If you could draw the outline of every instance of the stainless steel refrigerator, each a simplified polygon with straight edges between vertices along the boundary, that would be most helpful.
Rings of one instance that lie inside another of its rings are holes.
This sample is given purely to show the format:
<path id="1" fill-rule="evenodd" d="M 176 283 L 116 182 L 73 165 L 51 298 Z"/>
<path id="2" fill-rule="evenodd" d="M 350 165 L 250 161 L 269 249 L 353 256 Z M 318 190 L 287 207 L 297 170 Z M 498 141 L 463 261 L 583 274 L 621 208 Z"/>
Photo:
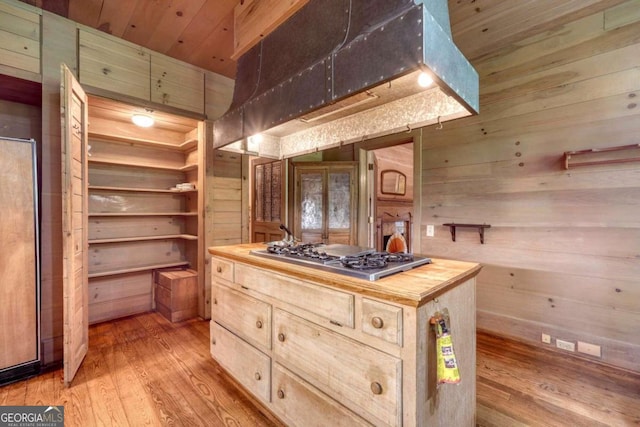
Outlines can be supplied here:
<path id="1" fill-rule="evenodd" d="M 40 368 L 40 279 L 38 201 L 36 150 L 36 142 L 32 140 L 17 139 L 0 137 L 0 385 L 36 374 Z"/>

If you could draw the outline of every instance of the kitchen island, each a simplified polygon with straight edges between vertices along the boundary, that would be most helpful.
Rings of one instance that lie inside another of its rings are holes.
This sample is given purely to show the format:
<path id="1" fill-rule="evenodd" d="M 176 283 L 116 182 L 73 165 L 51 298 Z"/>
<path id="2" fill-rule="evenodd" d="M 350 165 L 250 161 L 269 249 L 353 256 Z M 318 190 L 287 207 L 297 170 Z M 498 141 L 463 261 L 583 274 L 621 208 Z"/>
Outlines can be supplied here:
<path id="1" fill-rule="evenodd" d="M 375 425 L 396 426 L 470 426 L 475 424 L 475 278 L 481 268 L 479 264 L 448 260 L 432 259 L 432 263 L 374 281 L 369 281 L 252 255 L 251 251 L 266 248 L 263 243 L 208 248 L 212 256 L 212 291 L 211 354 L 241 385 L 286 424 L 301 426 Z M 429 321 L 435 313 L 446 308 L 450 314 L 452 338 L 462 381 L 458 384 L 437 385 L 435 335 Z"/>

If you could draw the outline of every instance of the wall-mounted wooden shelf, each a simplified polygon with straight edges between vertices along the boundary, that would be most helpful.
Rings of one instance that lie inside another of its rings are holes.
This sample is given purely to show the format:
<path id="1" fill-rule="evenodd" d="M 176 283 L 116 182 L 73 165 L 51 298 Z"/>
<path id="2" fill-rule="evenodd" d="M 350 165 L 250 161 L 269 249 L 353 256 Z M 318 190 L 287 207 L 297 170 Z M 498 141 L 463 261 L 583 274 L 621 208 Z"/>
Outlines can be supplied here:
<path id="1" fill-rule="evenodd" d="M 484 232 L 486 228 L 490 228 L 492 225 L 484 224 L 462 224 L 450 223 L 446 223 L 442 226 L 449 226 L 452 238 L 452 241 L 456 241 L 456 227 L 471 228 L 475 228 L 478 230 L 480 238 L 480 243 L 484 245 Z"/>
<path id="2" fill-rule="evenodd" d="M 640 144 L 629 145 L 596 149 L 590 149 L 575 151 L 566 151 L 564 154 L 564 166 L 566 170 L 572 167 L 611 164 L 634 162 L 640 162 Z"/>

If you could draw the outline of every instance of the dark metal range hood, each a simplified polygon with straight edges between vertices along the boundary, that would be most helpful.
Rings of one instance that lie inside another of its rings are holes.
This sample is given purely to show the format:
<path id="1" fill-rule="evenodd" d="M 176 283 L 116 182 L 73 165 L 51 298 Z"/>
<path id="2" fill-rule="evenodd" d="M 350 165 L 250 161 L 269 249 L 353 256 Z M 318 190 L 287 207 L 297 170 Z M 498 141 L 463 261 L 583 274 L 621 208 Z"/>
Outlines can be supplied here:
<path id="1" fill-rule="evenodd" d="M 423 126 L 478 113 L 478 74 L 452 42 L 446 0 L 311 0 L 303 8 L 239 58 L 233 100 L 230 109 L 214 123 L 214 147 L 277 158 L 283 158 Z M 434 84 L 426 89 L 417 85 L 417 76 L 425 71 L 434 79 Z M 252 137 L 261 133 L 262 141 L 258 144 Z"/>

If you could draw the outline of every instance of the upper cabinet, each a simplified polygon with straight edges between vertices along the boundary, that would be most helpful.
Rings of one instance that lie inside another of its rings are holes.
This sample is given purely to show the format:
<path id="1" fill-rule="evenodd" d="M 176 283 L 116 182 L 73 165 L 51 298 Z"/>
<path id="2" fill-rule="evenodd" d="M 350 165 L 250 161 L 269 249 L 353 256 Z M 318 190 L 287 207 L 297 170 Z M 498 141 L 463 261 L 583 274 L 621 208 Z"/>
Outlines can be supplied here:
<path id="1" fill-rule="evenodd" d="M 79 28 L 79 79 L 82 84 L 151 102 L 205 115 L 205 71 L 197 67 L 152 51 L 128 42 L 88 28 Z"/>
<path id="2" fill-rule="evenodd" d="M 163 55 L 153 53 L 151 56 L 151 101 L 154 102 L 179 108 L 186 110 L 202 113 L 204 109 L 205 95 L 205 76 L 203 71 L 198 68 L 191 65 Z"/>
<path id="3" fill-rule="evenodd" d="M 142 48 L 124 41 L 85 30 L 79 29 L 79 75 L 81 84 L 122 94 L 150 101 L 150 54 Z"/>
<path id="4" fill-rule="evenodd" d="M 32 81 L 40 81 L 40 18 L 39 9 L 20 5 L 14 6 L 5 2 L 0 2 L 0 73 Z"/>

